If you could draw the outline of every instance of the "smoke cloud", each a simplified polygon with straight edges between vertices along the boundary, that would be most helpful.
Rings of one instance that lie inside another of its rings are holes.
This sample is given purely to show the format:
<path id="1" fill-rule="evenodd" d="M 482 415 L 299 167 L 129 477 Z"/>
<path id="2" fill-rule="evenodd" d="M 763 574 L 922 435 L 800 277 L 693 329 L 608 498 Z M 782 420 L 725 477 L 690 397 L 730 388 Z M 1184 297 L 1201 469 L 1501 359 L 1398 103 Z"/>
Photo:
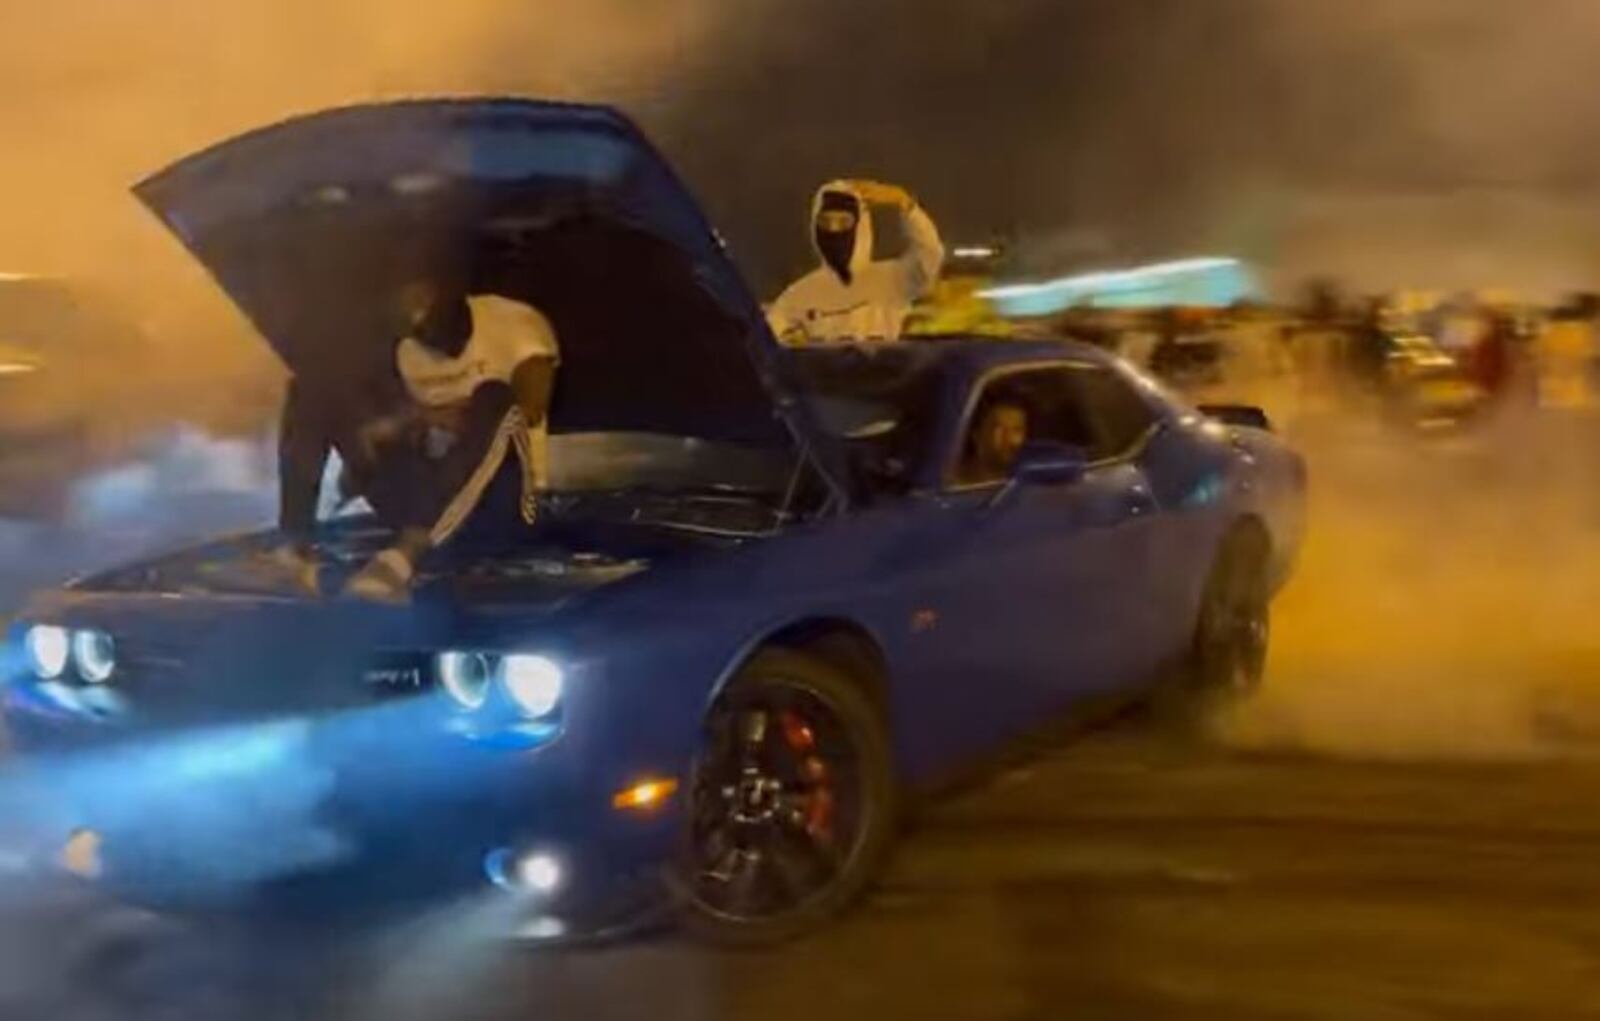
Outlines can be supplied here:
<path id="1" fill-rule="evenodd" d="M 1532 8 L 1490 0 L 1405 0 L 1355 5 L 1337 0 L 1081 0 L 1007 0 L 933 18 L 914 0 L 816 0 L 808 4 L 750 3 L 729 14 L 718 36 L 727 41 L 690 102 L 704 137 L 682 154 L 696 178 L 712 184 L 737 165 L 746 184 L 714 192 L 724 223 L 769 289 L 804 265 L 800 212 L 814 182 L 842 171 L 882 174 L 911 184 L 953 237 L 1012 232 L 1039 254 L 1030 271 L 1058 271 L 1063 256 L 1089 266 L 1216 249 L 1263 262 L 1286 284 L 1329 270 L 1365 287 L 1502 285 L 1553 291 L 1589 279 L 1600 266 L 1600 246 L 1573 228 L 1597 212 L 1595 97 L 1587 71 L 1600 55 L 1600 10 L 1584 0 L 1551 0 Z"/>
<path id="2" fill-rule="evenodd" d="M 1591 609 L 1600 595 L 1600 508 L 1596 445 L 1583 423 L 1514 410 L 1477 432 L 1420 438 L 1383 428 L 1370 416 L 1331 419 L 1303 426 L 1295 438 L 1309 458 L 1313 504 L 1307 543 L 1296 576 L 1277 603 L 1267 682 L 1259 694 L 1216 721 L 1221 740 L 1238 747 L 1398 759 L 1530 759 L 1591 753 L 1600 734 L 1600 695 L 1591 683 L 1600 662 Z"/>
<path id="3" fill-rule="evenodd" d="M 1587 72 L 1600 54 L 1600 10 L 1586 0 L 1550 0 L 1531 10 L 1493 0 L 1401 0 L 1381 5 L 1260 0 L 1003 0 L 932 17 L 920 1 L 689 0 L 666 6 L 611 0 L 478 0 L 408 9 L 372 0 L 72 1 L 40 6 L 11 1 L 0 12 L 0 118 L 13 142 L 0 159 L 0 269 L 104 278 L 132 298 L 155 340 L 145 375 L 162 375 L 178 405 L 256 420 L 271 399 L 241 391 L 276 372 L 270 357 L 247 340 L 194 344 L 194 332 L 246 332 L 203 275 L 127 196 L 128 184 L 194 148 L 286 115 L 340 103 L 413 94 L 503 92 L 617 102 L 636 113 L 701 192 L 762 295 L 770 294 L 810 260 L 802 226 L 808 194 L 819 180 L 859 172 L 903 181 L 920 194 L 953 239 L 1015 236 L 1025 269 L 1039 272 L 1213 250 L 1255 258 L 1285 291 L 1309 273 L 1336 272 L 1360 287 L 1504 285 L 1545 292 L 1581 285 L 1600 268 L 1600 246 L 1581 228 L 1600 208 L 1593 156 L 1600 134 Z"/>
<path id="4" fill-rule="evenodd" d="M 145 326 L 144 351 L 105 351 L 104 363 L 81 368 L 116 372 L 122 397 L 225 426 L 257 424 L 270 407 L 279 370 L 203 272 L 127 192 L 131 184 L 182 155 L 242 131 L 301 112 L 371 99 L 423 94 L 508 93 L 632 103 L 688 71 L 715 22 L 716 6 L 707 0 L 658 5 L 588 0 L 473 0 L 414 8 L 371 0 L 247 0 L 218 4 L 202 0 L 75 0 L 43 5 L 9 1 L 0 11 L 0 121 L 10 142 L 0 162 L 0 269 L 85 279 L 117 291 Z"/>

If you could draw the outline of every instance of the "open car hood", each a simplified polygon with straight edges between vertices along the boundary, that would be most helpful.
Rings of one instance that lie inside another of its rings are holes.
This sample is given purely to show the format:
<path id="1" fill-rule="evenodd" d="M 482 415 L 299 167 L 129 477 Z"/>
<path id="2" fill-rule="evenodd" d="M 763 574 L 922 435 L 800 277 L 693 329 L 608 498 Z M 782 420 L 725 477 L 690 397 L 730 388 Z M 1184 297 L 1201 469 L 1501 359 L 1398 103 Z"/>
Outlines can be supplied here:
<path id="1" fill-rule="evenodd" d="M 804 443 L 816 454 L 823 443 L 782 377 L 776 342 L 739 274 L 696 203 L 667 163 L 627 118 L 611 109 L 499 98 L 407 101 L 337 109 L 289 120 L 224 142 L 184 159 L 137 185 L 134 192 L 201 260 L 296 376 L 336 401 L 391 368 L 395 329 L 384 324 L 398 279 L 394 253 L 423 247 L 473 265 L 473 289 L 527 300 L 544 312 L 557 330 L 562 360 L 550 415 L 551 431 L 641 431 L 763 445 Z"/>

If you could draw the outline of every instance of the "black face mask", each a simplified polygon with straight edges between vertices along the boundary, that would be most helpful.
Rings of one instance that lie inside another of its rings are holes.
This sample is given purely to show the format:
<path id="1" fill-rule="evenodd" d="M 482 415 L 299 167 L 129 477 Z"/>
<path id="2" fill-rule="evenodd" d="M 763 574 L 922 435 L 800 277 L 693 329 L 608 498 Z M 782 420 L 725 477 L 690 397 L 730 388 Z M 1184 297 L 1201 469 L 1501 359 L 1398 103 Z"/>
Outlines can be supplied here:
<path id="1" fill-rule="evenodd" d="M 844 282 L 849 283 L 852 278 L 851 265 L 861 213 L 860 204 L 852 195 L 830 191 L 824 195 L 819 207 L 814 232 L 815 242 L 823 260 Z M 845 221 L 850 225 L 845 229 L 824 229 L 832 226 L 830 221 Z"/>
<path id="2" fill-rule="evenodd" d="M 459 356 L 472 336 L 473 324 L 470 308 L 464 296 L 442 298 L 434 303 L 416 328 L 417 339 L 431 349 L 451 357 Z"/>

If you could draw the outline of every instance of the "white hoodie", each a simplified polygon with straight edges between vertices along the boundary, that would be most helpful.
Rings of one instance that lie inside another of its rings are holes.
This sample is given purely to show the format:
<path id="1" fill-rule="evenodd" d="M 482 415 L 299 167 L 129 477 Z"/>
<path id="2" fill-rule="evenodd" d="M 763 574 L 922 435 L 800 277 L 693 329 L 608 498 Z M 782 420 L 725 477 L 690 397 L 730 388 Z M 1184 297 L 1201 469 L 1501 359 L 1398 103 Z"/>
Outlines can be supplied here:
<path id="1" fill-rule="evenodd" d="M 918 205 L 901 212 L 909 247 L 899 258 L 872 261 L 874 241 L 869 204 L 847 181 L 832 181 L 818 189 L 812 203 L 810 240 L 817 253 L 815 222 L 825 193 L 840 192 L 855 196 L 861 209 L 850 262 L 851 279 L 848 283 L 825 262 L 789 286 L 768 309 L 768 320 L 775 335 L 786 344 L 802 344 L 852 340 L 881 341 L 897 340 L 911 305 L 928 291 L 937 279 L 944 257 L 944 248 L 933 221 Z"/>

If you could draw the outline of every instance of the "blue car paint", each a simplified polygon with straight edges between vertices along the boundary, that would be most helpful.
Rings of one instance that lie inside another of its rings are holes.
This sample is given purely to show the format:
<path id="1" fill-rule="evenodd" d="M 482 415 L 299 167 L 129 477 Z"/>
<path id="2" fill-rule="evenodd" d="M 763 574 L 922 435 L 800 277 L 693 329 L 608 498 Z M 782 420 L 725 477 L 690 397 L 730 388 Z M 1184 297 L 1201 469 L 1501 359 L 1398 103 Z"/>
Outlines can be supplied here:
<path id="1" fill-rule="evenodd" d="M 706 707 L 745 654 L 778 631 L 809 619 L 847 622 L 877 644 L 885 664 L 896 765 L 909 784 L 938 778 L 1054 711 L 1096 692 L 1138 686 L 1157 663 L 1180 653 L 1192 627 L 1204 575 L 1225 526 L 1257 514 L 1271 531 L 1282 517 L 1268 497 L 1294 507 L 1294 493 L 1276 494 L 1261 466 L 1288 455 L 1270 438 L 1253 438 L 1250 465 L 1225 431 L 1172 407 L 1138 459 L 1091 469 L 1076 484 L 962 491 L 920 491 L 759 537 L 697 540 L 674 546 L 609 535 L 616 556 L 638 566 L 590 587 L 573 581 L 554 599 L 547 582 L 525 581 L 504 586 L 484 602 L 425 590 L 411 609 L 176 593 L 96 592 L 93 585 L 39 595 L 24 617 L 127 635 L 161 631 L 207 635 L 258 660 L 277 643 L 311 634 L 324 651 L 336 639 L 354 648 L 449 647 L 535 651 L 561 661 L 570 674 L 559 734 L 528 746 L 484 740 L 495 727 L 462 728 L 462 714 L 437 691 L 374 703 L 352 674 L 337 691 L 241 664 L 233 678 L 219 662 L 192 696 L 215 710 L 214 718 L 181 718 L 181 736 L 244 725 L 252 713 L 307 720 L 310 738 L 299 760 L 263 764 L 253 786 L 317 762 L 334 782 L 297 830 L 320 828 L 349 863 L 378 861 L 430 886 L 481 884 L 481 857 L 501 845 L 553 844 L 604 861 L 608 879 L 662 861 L 670 851 L 674 812 L 634 821 L 609 809 L 610 794 L 645 776 L 687 777 Z M 951 357 L 953 413 L 986 366 L 1031 354 L 985 341 Z M 23 698 L 38 685 L 21 680 L 7 707 L 21 742 L 54 744 L 70 726 L 60 715 L 28 712 Z M 128 804 L 125 791 L 78 788 L 83 825 L 123 829 L 129 820 L 100 806 Z M 207 848 L 207 841 L 178 830 L 207 820 L 166 813 L 161 841 Z M 76 728 L 120 741 L 117 721 L 76 720 Z M 1228 483 L 1198 505 L 1188 495 L 1219 471 Z M 417 835 L 448 832 L 449 851 L 417 846 Z M 162 896 L 176 885 L 168 868 L 145 896 Z M 1099 360 L 1098 352 L 1061 344 L 1058 355 Z M 240 879 L 258 879 L 264 866 L 248 858 Z M 240 689 L 252 696 L 222 712 Z M 296 831 L 279 817 L 272 830 Z"/>
<path id="2" fill-rule="evenodd" d="M 1049 713 L 1095 693 L 1132 689 L 1189 642 L 1205 576 L 1224 531 L 1243 518 L 1260 520 L 1285 571 L 1300 536 L 1303 468 L 1274 438 L 1210 424 L 1153 388 L 1140 389 L 1157 420 L 1141 449 L 1122 461 L 1093 465 L 1074 483 L 952 490 L 945 483 L 976 388 L 994 370 L 1061 360 L 1128 371 L 1099 350 L 1070 343 L 948 340 L 927 348 L 940 373 L 927 453 L 904 495 L 868 496 L 845 485 L 819 513 L 768 532 L 711 536 L 619 521 L 536 528 L 527 553 L 549 569 L 482 575 L 469 565 L 426 579 L 410 608 L 220 594 L 206 579 L 206 564 L 259 551 L 273 536 L 238 537 L 36 595 L 20 619 L 110 631 L 126 651 L 180 649 L 179 664 L 159 680 L 123 685 L 121 705 L 92 704 L 82 686 L 59 692 L 26 675 L 13 676 L 4 704 L 10 729 L 61 794 L 46 827 L 59 839 L 81 826 L 104 834 L 105 883 L 132 899 L 178 904 L 247 898 L 322 876 L 385 896 L 484 889 L 483 858 L 504 847 L 553 847 L 575 864 L 571 898 L 585 903 L 669 860 L 687 791 L 652 813 L 615 812 L 612 794 L 648 776 L 687 779 L 707 707 L 751 652 L 779 636 L 836 627 L 862 639 L 883 666 L 883 692 L 897 773 L 910 786 L 948 775 Z M 422 656 L 445 648 L 541 653 L 564 666 L 568 684 L 558 718 L 528 722 L 501 700 L 469 714 L 432 687 L 374 688 L 364 667 L 379 656 Z M 683 214 L 681 188 L 631 127 L 608 113 L 594 122 L 648 166 L 636 210 L 670 206 L 656 226 L 700 265 L 714 259 L 698 215 Z M 225 215 L 237 192 L 207 192 L 231 144 L 186 164 L 141 194 L 193 240 L 207 215 Z M 821 432 L 788 385 L 770 333 L 752 316 L 752 360 L 788 427 L 839 484 L 842 444 Z M 513 117 L 589 123 L 583 109 L 512 104 Z M 717 287 L 733 309 L 750 316 L 751 302 L 723 276 Z M 486 107 L 410 106 L 427 120 Z M 183 214 L 186 175 L 209 197 Z M 368 551 L 340 525 L 334 539 Z M 309 122 L 317 138 L 337 118 Z"/>

